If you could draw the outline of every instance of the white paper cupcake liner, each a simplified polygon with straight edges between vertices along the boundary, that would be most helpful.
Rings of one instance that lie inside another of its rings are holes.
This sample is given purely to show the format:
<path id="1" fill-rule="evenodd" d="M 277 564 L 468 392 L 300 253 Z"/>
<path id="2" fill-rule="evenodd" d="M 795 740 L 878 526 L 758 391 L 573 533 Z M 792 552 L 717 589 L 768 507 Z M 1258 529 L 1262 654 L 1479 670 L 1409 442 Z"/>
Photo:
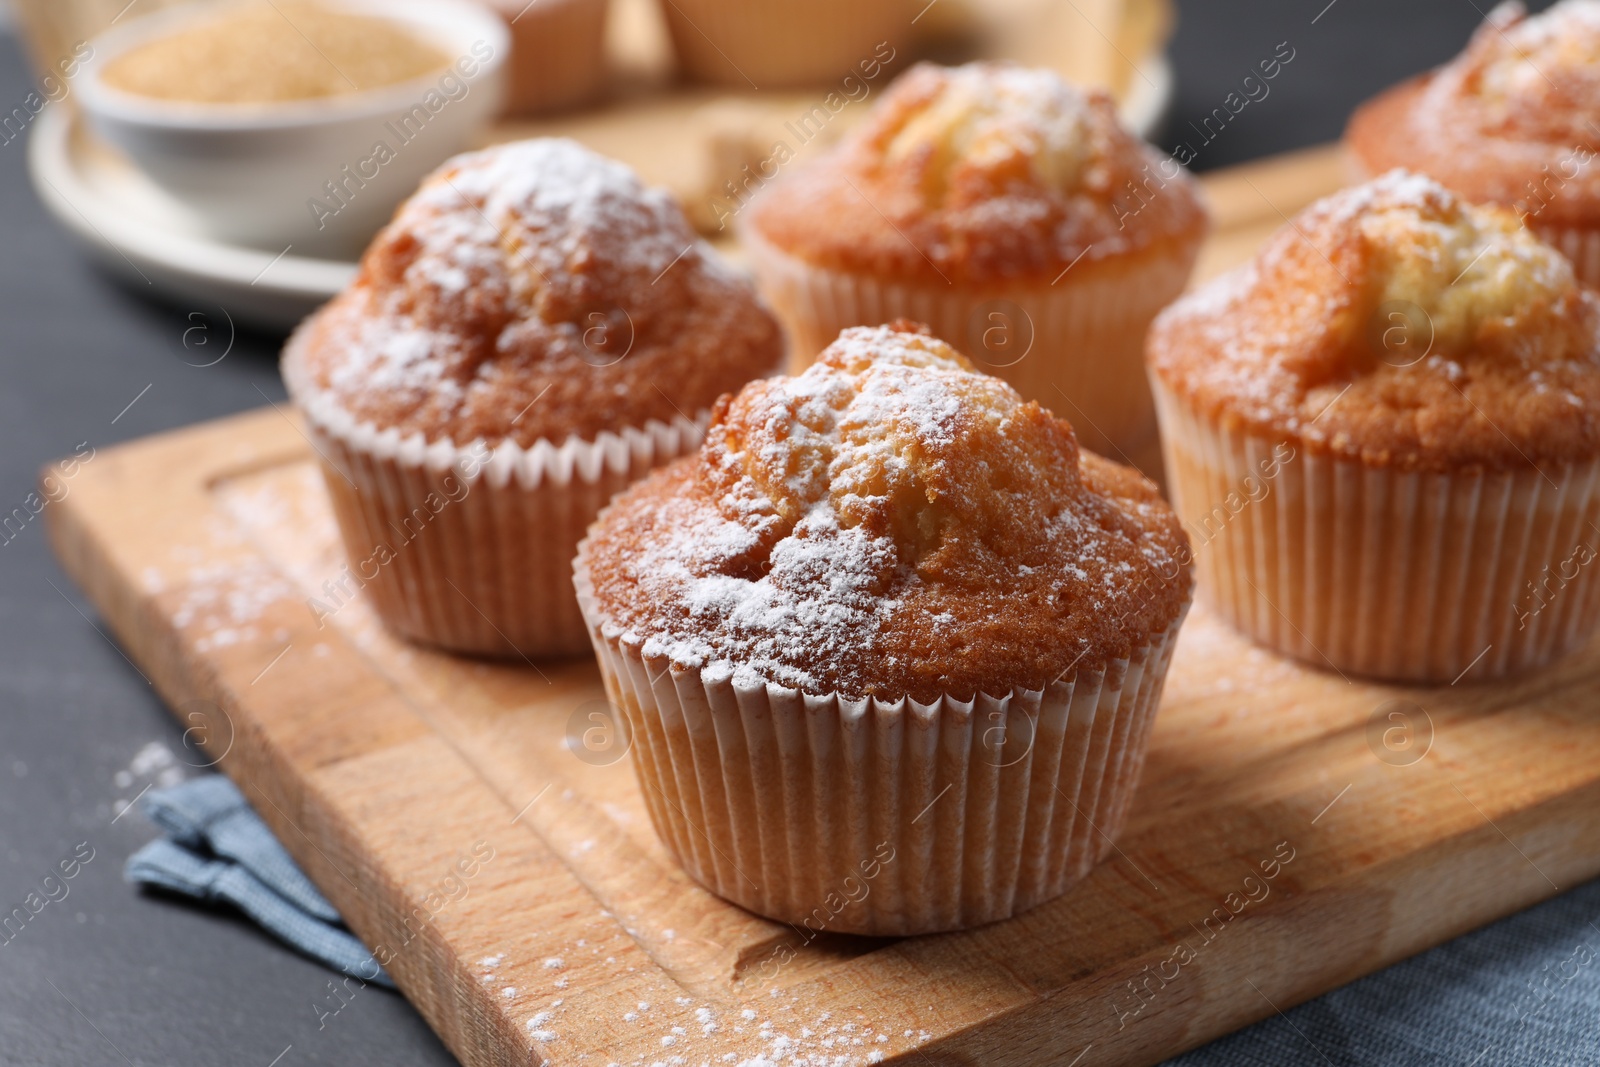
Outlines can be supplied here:
<path id="1" fill-rule="evenodd" d="M 1070 421 L 1084 446 L 1106 455 L 1134 449 L 1148 441 L 1155 428 L 1154 412 L 1144 369 L 1144 338 L 1156 314 L 1184 291 L 1197 249 L 1144 253 L 1121 265 L 1100 265 L 1067 272 L 1055 285 L 1019 284 L 995 289 L 901 283 L 814 267 L 774 247 L 746 224 L 740 234 L 763 293 L 790 331 L 792 362 L 798 372 L 847 327 L 885 324 L 902 318 L 924 323 L 987 372 L 1004 378 L 1022 394 Z"/>
<path id="2" fill-rule="evenodd" d="M 1062 894 L 1108 853 L 1126 818 L 1142 769 L 1161 690 L 1182 618 L 1124 659 L 1076 672 L 1044 689 L 965 699 L 948 695 L 930 704 L 809 694 L 771 684 L 737 684 L 728 671 L 675 669 L 666 659 L 643 655 L 643 641 L 599 620 L 581 547 L 573 576 L 610 698 L 628 725 L 635 768 L 657 833 L 676 859 L 699 884 L 746 909 L 793 925 L 805 937 L 831 932 L 898 936 L 964 928 L 1009 917 Z"/>
<path id="3" fill-rule="evenodd" d="M 1176 507 L 1194 546 L 1201 596 L 1236 628 L 1261 644 L 1316 665 L 1390 680 L 1433 683 L 1499 678 L 1546 664 L 1590 637 L 1600 617 L 1600 463 L 1440 473 L 1378 469 L 1216 423 L 1196 413 L 1155 379 L 1167 472 Z"/>
<path id="4" fill-rule="evenodd" d="M 543 439 L 527 449 L 508 441 L 492 447 L 480 440 L 463 446 L 358 421 L 326 392 L 298 387 L 291 360 L 285 363 L 285 378 L 305 420 L 308 434 L 319 455 L 352 572 L 386 626 L 407 639 L 467 654 L 525 658 L 579 655 L 590 646 L 571 586 L 571 561 L 586 530 L 611 497 L 653 469 L 699 446 L 709 415 L 599 434 L 593 442 L 572 438 L 559 445 Z"/>

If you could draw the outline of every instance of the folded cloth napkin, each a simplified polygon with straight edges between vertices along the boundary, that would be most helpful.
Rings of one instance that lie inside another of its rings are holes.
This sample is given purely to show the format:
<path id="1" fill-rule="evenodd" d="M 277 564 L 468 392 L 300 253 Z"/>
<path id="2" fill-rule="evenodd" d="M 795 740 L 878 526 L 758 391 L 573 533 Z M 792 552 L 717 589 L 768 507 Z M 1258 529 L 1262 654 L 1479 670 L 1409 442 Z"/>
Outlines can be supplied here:
<path id="1" fill-rule="evenodd" d="M 369 951 L 344 925 L 338 912 L 308 880 L 230 779 L 222 775 L 210 775 L 146 794 L 141 809 L 168 836 L 152 841 L 130 856 L 124 870 L 124 879 L 202 900 L 228 902 L 284 942 L 331 967 L 359 979 L 393 989 L 393 983 Z"/>

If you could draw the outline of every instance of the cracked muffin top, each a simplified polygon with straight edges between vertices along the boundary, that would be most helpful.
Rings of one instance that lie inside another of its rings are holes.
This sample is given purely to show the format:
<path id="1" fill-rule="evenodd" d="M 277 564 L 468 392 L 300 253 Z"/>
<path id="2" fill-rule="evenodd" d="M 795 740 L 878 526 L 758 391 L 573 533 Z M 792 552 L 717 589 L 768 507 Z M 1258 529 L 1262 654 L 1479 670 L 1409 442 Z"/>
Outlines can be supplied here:
<path id="1" fill-rule="evenodd" d="M 1567 259 L 1527 230 L 1510 210 L 1472 206 L 1427 177 L 1395 171 L 1316 203 L 1272 238 L 1256 259 L 1179 300 L 1156 319 L 1148 341 L 1149 363 L 1159 379 L 1193 407 L 1226 424 L 1299 440 L 1314 448 L 1365 463 L 1413 469 L 1502 468 L 1536 462 L 1579 462 L 1600 455 L 1600 298 L 1581 288 Z"/>
<path id="2" fill-rule="evenodd" d="M 922 63 L 894 82 L 869 116 L 822 159 L 762 192 L 750 207 L 747 233 L 817 267 L 939 283 L 1025 279 L 1047 284 L 1080 259 L 1086 268 L 1120 255 L 1161 247 L 1192 244 L 1206 229 L 1206 215 L 1188 173 L 1122 127 L 1107 93 L 1081 91 L 1051 71 L 992 62 L 950 68 Z"/>
<path id="3" fill-rule="evenodd" d="M 1096 669 L 1141 647 L 1180 619 L 1191 594 L 1187 540 L 1173 511 L 1141 474 L 1079 449 L 1072 427 L 912 324 L 846 330 L 802 375 L 759 380 L 718 405 L 701 451 L 658 471 L 618 497 L 592 528 L 580 553 L 579 586 L 588 586 L 605 638 L 641 644 L 643 653 L 681 668 L 731 672 L 737 682 L 777 684 L 811 693 L 922 699 L 1042 688 L 1078 669 Z"/>

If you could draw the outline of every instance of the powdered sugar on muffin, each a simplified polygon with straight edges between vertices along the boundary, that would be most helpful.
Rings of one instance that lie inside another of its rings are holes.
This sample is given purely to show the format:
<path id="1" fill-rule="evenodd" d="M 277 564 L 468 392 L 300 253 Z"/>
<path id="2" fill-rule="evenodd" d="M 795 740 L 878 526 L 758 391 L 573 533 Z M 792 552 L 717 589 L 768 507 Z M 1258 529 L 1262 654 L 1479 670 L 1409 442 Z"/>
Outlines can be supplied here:
<path id="1" fill-rule="evenodd" d="M 1023 279 L 1050 281 L 1071 263 L 1091 267 L 1100 260 L 1161 245 L 1196 241 L 1205 228 L 1204 213 L 1188 175 L 1120 126 L 1109 95 L 1079 90 L 1052 71 L 978 62 L 952 69 L 923 63 L 896 81 L 866 120 L 825 158 L 770 190 L 752 205 L 750 225 L 763 239 L 815 266 L 948 284 Z"/>
<path id="2" fill-rule="evenodd" d="M 428 179 L 369 248 L 356 283 L 300 330 L 289 349 L 311 386 L 330 393 L 357 418 L 462 443 L 475 439 L 561 440 L 703 413 L 727 387 L 774 370 L 783 352 L 778 327 L 744 282 L 694 236 L 677 204 L 666 191 L 646 188 L 629 169 L 566 140 L 545 139 L 508 144 L 458 157 Z"/>
<path id="3" fill-rule="evenodd" d="M 1413 467 L 1466 463 L 1500 466 L 1592 455 L 1600 442 L 1600 301 L 1580 288 L 1568 261 L 1524 228 L 1510 211 L 1471 206 L 1430 179 L 1399 170 L 1315 204 L 1270 241 L 1257 260 L 1184 298 L 1159 317 L 1150 337 L 1150 362 L 1162 379 L 1201 410 L 1353 457 Z"/>
<path id="4" fill-rule="evenodd" d="M 971 365 L 949 346 L 922 333 L 881 326 L 848 330 L 803 375 L 758 381 L 718 408 L 701 453 L 665 469 L 620 497 L 592 531 L 585 555 L 604 625 L 685 667 L 718 669 L 807 691 L 898 697 L 1042 687 L 1080 664 L 1091 667 L 1122 655 L 1177 620 L 1190 594 L 1183 533 L 1152 485 L 1135 473 L 1079 450 L 1071 427 Z"/>
<path id="5" fill-rule="evenodd" d="M 1087 97 L 1049 71 L 1016 67 L 969 66 L 954 68 L 918 109 L 902 108 L 877 136 L 888 139 L 883 154 L 891 164 L 920 156 L 925 188 L 935 199 L 957 194 L 970 175 L 982 175 L 986 180 L 1025 177 L 1042 186 L 1065 192 L 1080 187 L 1104 189 L 1111 178 L 1106 168 L 1089 166 L 1110 152 L 1107 124 L 1098 122 Z"/>

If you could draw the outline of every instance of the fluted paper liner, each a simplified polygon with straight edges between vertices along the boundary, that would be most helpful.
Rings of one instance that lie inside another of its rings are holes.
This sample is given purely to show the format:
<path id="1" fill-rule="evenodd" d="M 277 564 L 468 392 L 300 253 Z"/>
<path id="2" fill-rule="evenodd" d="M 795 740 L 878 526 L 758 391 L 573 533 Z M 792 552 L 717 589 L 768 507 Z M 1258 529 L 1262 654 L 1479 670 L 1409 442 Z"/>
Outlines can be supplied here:
<path id="1" fill-rule="evenodd" d="M 753 912 L 789 923 L 808 938 L 822 932 L 904 935 L 965 928 L 1009 917 L 1062 894 L 1110 852 L 1141 774 L 1163 683 L 1182 618 L 1128 656 L 1097 669 L 1079 669 L 1043 689 L 967 699 L 948 695 L 931 704 L 810 694 L 772 684 L 736 683 L 728 671 L 675 668 L 667 659 L 643 654 L 644 641 L 599 619 L 581 546 L 573 577 L 609 696 L 628 726 L 633 761 L 654 826 L 670 853 L 701 886 Z"/>
<path id="2" fill-rule="evenodd" d="M 1434 683 L 1503 677 L 1550 662 L 1587 639 L 1600 619 L 1600 462 L 1441 473 L 1382 469 L 1318 453 L 1204 418 L 1154 378 L 1169 484 L 1195 551 L 1201 596 L 1237 629 L 1261 644 L 1324 668 L 1395 680 Z"/>
<path id="3" fill-rule="evenodd" d="M 284 371 L 318 454 L 353 574 L 386 626 L 407 639 L 461 653 L 506 657 L 568 656 L 586 652 L 590 643 L 571 585 L 571 561 L 586 530 L 611 497 L 650 470 L 698 446 L 709 416 L 599 434 L 593 442 L 572 438 L 559 445 L 543 439 L 526 449 L 513 442 L 456 444 L 359 422 L 328 393 L 298 386 L 291 366 Z"/>
<path id="4" fill-rule="evenodd" d="M 1186 250 L 1160 249 L 1129 256 L 1127 262 L 1069 269 L 1053 284 L 1013 284 L 997 287 L 909 284 L 815 267 L 775 247 L 746 224 L 740 235 L 764 295 L 791 332 L 791 358 L 797 371 L 809 363 L 848 326 L 886 324 L 902 318 L 924 323 L 983 369 L 1006 380 L 1023 395 L 1071 421 L 1083 446 L 1107 454 L 1138 447 L 1154 433 L 1154 412 L 1144 369 L 1144 338 L 1156 314 L 1183 291 L 1199 245 Z M 1031 336 L 1031 345 L 1024 354 L 1012 352 Z"/>

